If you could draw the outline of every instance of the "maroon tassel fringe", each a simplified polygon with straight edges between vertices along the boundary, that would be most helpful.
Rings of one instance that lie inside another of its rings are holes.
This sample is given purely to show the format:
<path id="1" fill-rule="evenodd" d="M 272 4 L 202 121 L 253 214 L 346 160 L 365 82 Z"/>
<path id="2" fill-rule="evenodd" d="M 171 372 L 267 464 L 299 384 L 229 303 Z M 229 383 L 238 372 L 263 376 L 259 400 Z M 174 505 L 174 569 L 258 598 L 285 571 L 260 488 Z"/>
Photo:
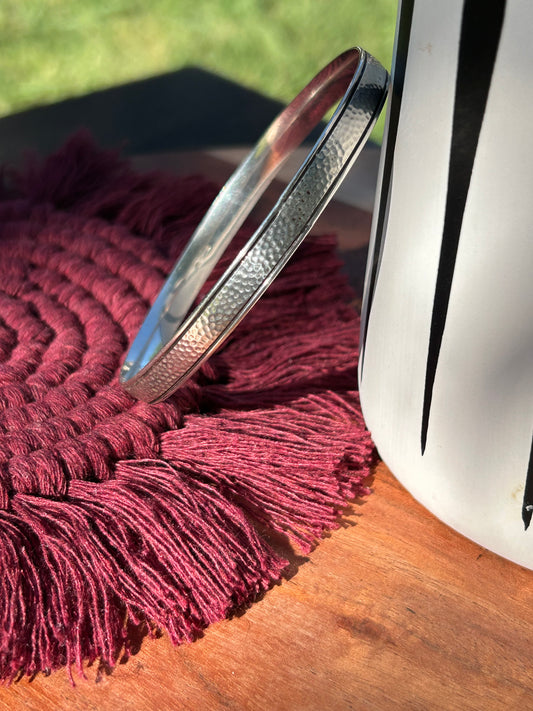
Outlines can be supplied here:
<path id="1" fill-rule="evenodd" d="M 288 563 L 267 544 L 265 534 L 283 534 L 303 552 L 309 552 L 324 533 L 336 527 L 347 501 L 368 492 L 364 484 L 374 451 L 361 416 L 356 392 L 357 318 L 348 304 L 351 295 L 340 272 L 333 238 L 310 238 L 223 348 L 170 400 L 153 406 L 134 401 L 120 389 L 116 377 L 124 354 L 171 267 L 217 192 L 201 178 L 180 179 L 158 173 L 139 177 L 113 154 L 97 150 L 85 136 L 78 136 L 42 166 L 33 163 L 22 176 L 14 176 L 0 198 L 0 578 L 1 619 L 0 679 L 7 683 L 21 675 L 74 666 L 82 675 L 84 663 L 99 660 L 112 667 L 130 647 L 132 629 L 166 630 L 174 643 L 194 640 L 206 626 L 253 599 L 279 579 Z M 231 248 L 232 255 L 252 232 L 246 225 Z M 210 283 L 232 258 L 227 254 Z"/>

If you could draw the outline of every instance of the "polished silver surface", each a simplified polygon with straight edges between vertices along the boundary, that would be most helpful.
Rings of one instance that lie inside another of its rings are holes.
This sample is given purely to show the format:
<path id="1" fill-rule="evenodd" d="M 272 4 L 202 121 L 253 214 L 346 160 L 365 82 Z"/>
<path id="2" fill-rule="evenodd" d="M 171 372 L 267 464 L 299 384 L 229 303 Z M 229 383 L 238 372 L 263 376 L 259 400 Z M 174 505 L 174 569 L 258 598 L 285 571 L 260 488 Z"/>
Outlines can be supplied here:
<path id="1" fill-rule="evenodd" d="M 341 55 L 323 69 L 291 103 L 266 132 L 252 152 L 228 181 L 200 224 L 173 270 L 141 327 L 126 357 L 120 376 L 121 385 L 134 397 L 154 403 L 169 396 L 219 347 L 272 282 L 305 237 L 331 198 L 365 143 L 386 99 L 389 75 L 376 60 L 358 47 Z M 202 286 L 229 243 L 285 159 L 320 120 L 324 113 L 343 96 L 342 100 L 319 140 L 268 216 L 214 287 L 187 318 L 187 313 Z"/>

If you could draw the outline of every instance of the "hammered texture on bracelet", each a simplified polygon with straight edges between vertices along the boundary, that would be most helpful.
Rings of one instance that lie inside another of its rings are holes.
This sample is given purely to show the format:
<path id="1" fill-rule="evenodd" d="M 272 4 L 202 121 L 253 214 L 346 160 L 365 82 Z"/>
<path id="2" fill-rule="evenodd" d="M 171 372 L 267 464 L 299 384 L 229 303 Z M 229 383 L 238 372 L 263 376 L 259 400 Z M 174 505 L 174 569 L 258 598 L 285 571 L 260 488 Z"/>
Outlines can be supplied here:
<path id="1" fill-rule="evenodd" d="M 342 74 L 346 77 L 346 66 L 350 68 L 352 78 L 341 102 L 321 137 L 268 216 L 221 278 L 193 312 L 180 324 L 182 310 L 176 306 L 182 283 L 193 278 L 192 272 L 202 266 L 200 258 L 190 259 L 185 269 L 178 262 L 145 322 L 126 358 L 121 374 L 121 384 L 133 396 L 149 402 L 156 402 L 169 396 L 219 347 L 268 287 L 288 261 L 320 215 L 363 147 L 385 101 L 389 75 L 375 59 L 362 50 L 355 49 L 341 55 L 315 78 L 314 83 L 323 75 L 330 76 L 334 63 L 343 60 Z M 275 172 L 263 172 L 259 186 L 250 191 L 246 197 L 227 195 L 227 187 L 239 180 L 239 172 L 250 173 L 250 163 L 260 165 L 265 150 L 260 141 L 256 149 L 223 189 L 226 213 L 240 211 L 239 219 L 226 230 L 223 238 L 217 238 L 217 250 L 232 237 Z M 200 282 L 192 287 L 184 300 L 191 301 L 209 274 L 203 264 Z M 210 254 L 215 248 L 205 247 L 209 237 L 196 238 L 196 254 Z M 209 231 L 210 220 L 216 229 L 214 218 L 208 212 L 196 232 Z M 275 153 L 275 143 L 269 142 L 268 153 Z M 295 147 L 292 139 L 287 154 Z M 165 324 L 166 313 L 171 315 Z M 209 271 L 214 266 L 210 260 Z"/>

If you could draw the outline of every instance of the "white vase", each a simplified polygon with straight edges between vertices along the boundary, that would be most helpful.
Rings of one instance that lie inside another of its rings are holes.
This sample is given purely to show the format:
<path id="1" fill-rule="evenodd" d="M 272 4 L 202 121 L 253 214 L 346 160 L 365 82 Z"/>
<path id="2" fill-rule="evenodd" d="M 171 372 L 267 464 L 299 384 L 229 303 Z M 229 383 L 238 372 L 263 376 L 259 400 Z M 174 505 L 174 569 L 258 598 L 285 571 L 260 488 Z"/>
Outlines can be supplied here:
<path id="1" fill-rule="evenodd" d="M 393 90 L 389 105 L 365 286 L 359 377 L 363 411 L 378 450 L 395 475 L 420 502 L 455 529 L 489 549 L 533 569 L 533 479 L 532 446 L 533 420 L 533 103 L 533 2 L 529 0 L 446 0 L 403 0 L 399 11 L 393 71 Z"/>

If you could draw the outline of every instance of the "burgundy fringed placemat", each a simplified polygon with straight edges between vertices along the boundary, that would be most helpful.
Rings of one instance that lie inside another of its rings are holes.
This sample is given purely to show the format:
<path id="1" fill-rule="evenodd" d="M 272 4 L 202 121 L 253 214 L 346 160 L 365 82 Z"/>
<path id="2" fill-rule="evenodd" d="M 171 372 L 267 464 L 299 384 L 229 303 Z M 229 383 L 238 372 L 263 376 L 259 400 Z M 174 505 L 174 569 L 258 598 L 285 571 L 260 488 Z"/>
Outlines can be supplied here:
<path id="1" fill-rule="evenodd" d="M 117 374 L 124 354 L 169 271 L 218 190 L 202 178 L 178 178 L 156 173 L 139 177 L 113 155 L 96 149 L 86 138 L 77 137 L 42 166 L 34 166 L 3 191 L 0 203 L 0 576 L 1 615 L 0 678 L 6 682 L 24 674 L 74 666 L 99 659 L 110 667 L 128 650 L 134 631 L 165 629 L 175 644 L 194 639 L 206 626 L 253 599 L 281 577 L 287 563 L 267 543 L 268 534 L 285 535 L 302 553 L 310 550 L 323 533 L 336 527 L 347 501 L 368 492 L 364 485 L 372 457 L 372 445 L 363 423 L 355 390 L 358 324 L 331 237 L 310 238 L 227 343 L 186 386 L 164 403 L 150 405 L 132 400 L 118 387 Z M 231 254 L 252 233 L 244 227 Z"/>

